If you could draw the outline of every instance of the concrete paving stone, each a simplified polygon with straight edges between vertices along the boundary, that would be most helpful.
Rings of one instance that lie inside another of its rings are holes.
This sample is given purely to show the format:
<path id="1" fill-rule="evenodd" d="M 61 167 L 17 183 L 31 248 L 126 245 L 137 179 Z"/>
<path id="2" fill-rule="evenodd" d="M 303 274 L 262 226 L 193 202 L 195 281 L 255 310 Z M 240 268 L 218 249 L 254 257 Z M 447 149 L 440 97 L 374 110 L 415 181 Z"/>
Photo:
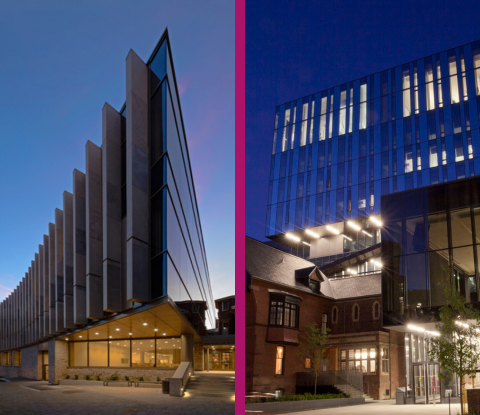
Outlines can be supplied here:
<path id="1" fill-rule="evenodd" d="M 19 381 L 7 383 L 0 382 L 0 415 L 15 414 L 38 414 L 42 415 L 89 414 L 95 415 L 126 414 L 152 415 L 156 414 L 215 415 L 233 415 L 235 411 L 235 404 L 233 400 L 229 399 L 188 396 L 180 398 L 162 394 L 160 388 L 134 388 L 91 386 L 68 387 L 64 386 L 51 386 L 45 381 Z"/>
<path id="2" fill-rule="evenodd" d="M 416 404 L 418 405 L 396 405 L 394 400 L 384 400 L 380 401 L 375 401 L 359 405 L 344 407 L 320 409 L 297 412 L 289 412 L 288 415 L 386 415 L 402 415 L 407 414 L 414 415 L 418 414 L 435 415 L 447 415 L 449 412 L 448 404 L 426 405 Z M 451 404 L 451 415 L 457 415 L 460 411 L 460 403 Z M 255 415 L 272 415 L 268 412 L 261 412 L 255 411 Z M 253 412 L 246 410 L 244 414 L 248 415 L 253 414 Z"/>

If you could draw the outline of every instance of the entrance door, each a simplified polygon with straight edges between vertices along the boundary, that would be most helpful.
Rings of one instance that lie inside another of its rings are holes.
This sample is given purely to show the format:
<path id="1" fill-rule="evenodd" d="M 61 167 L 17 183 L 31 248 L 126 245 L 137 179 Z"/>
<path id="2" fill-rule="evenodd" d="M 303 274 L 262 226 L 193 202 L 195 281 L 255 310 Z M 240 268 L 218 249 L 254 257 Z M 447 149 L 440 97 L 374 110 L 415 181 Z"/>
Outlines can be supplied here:
<path id="1" fill-rule="evenodd" d="M 42 380 L 44 380 L 48 381 L 48 352 L 43 352 L 42 355 Z"/>
<path id="2" fill-rule="evenodd" d="M 425 367 L 425 363 L 413 363 L 413 372 L 414 394 L 414 403 L 420 403 L 427 404 L 426 397 L 426 390 Z"/>
<path id="3" fill-rule="evenodd" d="M 428 393 L 428 403 L 434 404 L 432 402 L 440 403 L 441 399 L 440 389 L 439 370 L 439 363 L 427 363 L 428 377 L 428 383 L 427 387 Z"/>
<path id="4" fill-rule="evenodd" d="M 232 358 L 232 353 L 228 352 L 222 352 L 222 370 L 232 370 L 231 364 L 232 366 L 232 361 L 231 356 Z"/>

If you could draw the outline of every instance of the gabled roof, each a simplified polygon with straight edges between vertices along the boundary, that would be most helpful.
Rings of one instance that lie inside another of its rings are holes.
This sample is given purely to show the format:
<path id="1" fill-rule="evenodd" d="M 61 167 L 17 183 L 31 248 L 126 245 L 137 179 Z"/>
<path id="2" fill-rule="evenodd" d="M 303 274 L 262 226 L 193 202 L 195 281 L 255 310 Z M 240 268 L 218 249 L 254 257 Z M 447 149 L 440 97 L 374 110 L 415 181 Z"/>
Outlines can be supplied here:
<path id="1" fill-rule="evenodd" d="M 376 274 L 340 279 L 328 279 L 313 263 L 270 246 L 249 237 L 245 237 L 245 258 L 246 284 L 250 284 L 252 277 L 268 280 L 286 286 L 290 286 L 302 291 L 313 293 L 305 283 L 305 278 L 312 278 L 320 281 L 320 291 L 322 295 L 334 299 L 342 299 L 381 295 L 381 274 Z"/>
<path id="2" fill-rule="evenodd" d="M 308 277 L 313 271 L 320 272 L 313 263 L 270 246 L 249 237 L 245 237 L 245 264 L 246 276 L 261 278 L 277 283 L 293 287 L 300 290 L 308 292 L 312 292 L 309 288 L 296 277 L 297 273 L 304 277 Z M 321 280 L 321 293 L 326 296 L 331 297 L 332 293 L 330 288 L 328 279 L 320 273 L 323 278 L 315 278 Z"/>
<path id="3" fill-rule="evenodd" d="M 330 279 L 330 286 L 333 292 L 334 299 L 342 299 L 381 295 L 381 274 L 378 273 L 368 275 L 352 277 L 348 278 Z"/>

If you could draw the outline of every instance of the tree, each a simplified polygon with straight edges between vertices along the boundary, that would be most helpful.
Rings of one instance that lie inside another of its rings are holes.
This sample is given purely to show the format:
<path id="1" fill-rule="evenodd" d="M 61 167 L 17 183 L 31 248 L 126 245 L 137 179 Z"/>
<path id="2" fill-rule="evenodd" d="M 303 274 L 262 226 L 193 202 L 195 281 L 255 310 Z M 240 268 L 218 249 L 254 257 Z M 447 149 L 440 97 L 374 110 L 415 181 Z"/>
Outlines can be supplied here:
<path id="1" fill-rule="evenodd" d="M 298 352 L 297 353 L 298 357 L 303 361 L 307 362 L 307 358 L 309 360 L 310 364 L 308 369 L 315 375 L 315 396 L 317 391 L 317 382 L 318 374 L 321 370 L 321 366 L 326 354 L 327 348 L 326 346 L 329 336 L 330 329 L 322 330 L 316 323 L 306 324 L 305 331 L 300 336 Z"/>
<path id="2" fill-rule="evenodd" d="M 427 340 L 429 344 L 428 353 L 431 360 L 436 360 L 440 363 L 441 367 L 447 370 L 451 373 L 455 373 L 460 379 L 460 383 L 461 392 L 463 389 L 465 375 L 474 376 L 478 367 L 480 348 L 479 342 L 480 324 L 480 313 L 472 305 L 466 302 L 464 297 L 453 287 L 449 285 L 444 288 L 445 296 L 445 303 L 440 309 L 439 316 L 440 320 L 436 325 L 438 335 Z M 446 377 L 444 373 L 438 374 L 443 381 Z M 461 413 L 464 414 L 464 408 L 462 403 L 461 408 Z"/>

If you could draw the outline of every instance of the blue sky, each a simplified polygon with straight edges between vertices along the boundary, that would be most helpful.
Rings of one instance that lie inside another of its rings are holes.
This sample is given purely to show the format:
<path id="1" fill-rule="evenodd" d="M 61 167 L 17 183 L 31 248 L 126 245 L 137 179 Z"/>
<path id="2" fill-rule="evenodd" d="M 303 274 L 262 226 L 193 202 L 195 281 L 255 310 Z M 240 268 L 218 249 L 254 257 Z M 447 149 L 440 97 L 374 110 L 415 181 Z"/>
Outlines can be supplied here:
<path id="1" fill-rule="evenodd" d="M 63 207 L 62 196 L 64 190 L 72 192 L 72 173 L 75 168 L 85 172 L 85 146 L 87 139 L 101 146 L 101 109 L 106 101 L 119 111 L 125 99 L 125 58 L 131 48 L 146 62 L 164 30 L 168 26 L 200 213 L 214 298 L 234 294 L 234 27 L 234 2 L 229 0 L 111 1 L 23 1 L 19 2 L 3 2 L 0 17 L 0 283 L 0 301 L 16 286 L 23 276 L 48 230 L 48 222 L 54 222 L 54 209 Z"/>

